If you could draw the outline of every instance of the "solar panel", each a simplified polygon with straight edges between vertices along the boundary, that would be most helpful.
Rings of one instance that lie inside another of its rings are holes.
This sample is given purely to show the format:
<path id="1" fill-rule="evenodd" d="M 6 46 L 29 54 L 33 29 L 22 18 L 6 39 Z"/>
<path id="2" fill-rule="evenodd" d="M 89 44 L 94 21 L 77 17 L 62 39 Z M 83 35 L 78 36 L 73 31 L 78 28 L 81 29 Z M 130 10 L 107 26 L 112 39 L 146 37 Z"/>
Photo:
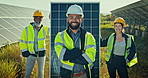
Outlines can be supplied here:
<path id="1" fill-rule="evenodd" d="M 1 40 L 0 38 L 1 41 L 0 44 L 5 45 L 7 45 L 3 43 L 6 43 L 10 40 L 6 40 L 8 39 L 6 38 L 1 34 L 0 35 Z"/>
<path id="2" fill-rule="evenodd" d="M 99 14 L 100 12 L 99 7 L 100 9 L 99 5 L 101 4 L 97 3 L 51 3 L 51 78 L 58 78 L 59 76 L 60 70 L 59 66 L 60 68 L 60 63 L 54 50 L 54 39 L 56 35 L 59 31 L 63 31 L 66 27 L 67 29 L 66 14 L 67 10 L 70 5 L 76 4 L 81 6 L 84 12 L 84 22 L 82 24 L 82 28 L 83 28 L 92 33 L 94 36 L 96 40 L 97 46 L 97 52 L 95 64 L 94 70 L 96 70 L 94 77 L 99 78 L 99 31 L 100 33 L 99 28 L 99 16 L 100 18 Z"/>
<path id="3" fill-rule="evenodd" d="M 15 33 L 13 33 L 7 29 L 4 29 L 0 31 L 0 34 L 4 36 L 11 41 L 16 40 L 18 39 L 16 35 L 13 34 Z"/>
<path id="4" fill-rule="evenodd" d="M 110 12 L 116 16 L 121 17 L 123 17 L 125 20 L 126 21 L 128 22 L 126 23 L 130 25 L 128 26 L 135 25 L 145 26 L 145 24 L 147 22 L 142 22 L 144 21 L 148 21 L 147 17 L 148 19 L 148 14 L 147 16 L 148 12 L 148 6 L 147 8 L 148 4 L 147 0 L 141 0 L 136 2 L 123 7 L 116 9 Z M 137 19 L 138 22 L 136 22 Z M 134 20 L 134 24 L 133 22 Z M 139 22 L 140 20 L 140 24 Z"/>
<path id="5" fill-rule="evenodd" d="M 22 21 L 27 18 L 12 18 L 13 22 L 17 23 L 18 26 L 16 27 L 23 27 L 23 28 L 28 25 L 28 22 L 30 21 Z"/>

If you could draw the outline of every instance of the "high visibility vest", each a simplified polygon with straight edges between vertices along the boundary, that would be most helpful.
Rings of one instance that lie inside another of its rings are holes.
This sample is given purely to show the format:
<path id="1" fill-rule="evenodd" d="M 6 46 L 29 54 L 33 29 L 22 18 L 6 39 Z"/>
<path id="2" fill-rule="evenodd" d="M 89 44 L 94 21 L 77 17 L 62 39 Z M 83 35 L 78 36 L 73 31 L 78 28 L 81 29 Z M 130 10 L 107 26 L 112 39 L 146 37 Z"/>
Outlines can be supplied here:
<path id="1" fill-rule="evenodd" d="M 29 51 L 31 55 L 32 54 L 35 54 L 34 45 L 34 28 L 31 24 L 23 30 L 20 42 L 20 48 L 22 52 Z M 45 41 L 46 36 L 49 35 L 49 31 L 48 33 L 49 30 L 47 26 L 43 26 L 38 33 L 38 51 L 41 51 L 46 50 Z"/>
<path id="2" fill-rule="evenodd" d="M 107 46 L 107 52 L 105 60 L 108 61 L 110 60 L 111 55 L 113 48 L 114 45 L 113 44 L 115 39 L 113 38 L 115 38 L 114 35 L 116 33 L 113 33 L 113 35 L 112 33 L 108 39 Z M 125 59 L 127 59 L 128 54 L 129 56 L 130 50 L 130 49 L 132 42 L 131 40 L 133 39 L 134 40 L 133 36 L 128 34 L 125 34 L 130 38 L 127 38 L 127 42 L 126 46 L 127 44 L 125 51 L 126 49 L 125 53 L 125 57 L 124 55 Z M 138 64 L 137 57 L 137 53 L 135 53 L 135 54 L 131 61 L 130 61 L 126 64 L 130 67 L 136 64 L 137 62 Z"/>
<path id="3" fill-rule="evenodd" d="M 74 42 L 71 37 L 70 37 L 66 31 L 66 30 L 63 31 L 58 33 L 55 38 L 55 43 L 54 41 L 55 45 L 56 46 L 54 46 L 56 53 L 62 64 L 62 67 L 66 69 L 71 70 L 73 69 L 74 63 L 70 62 L 69 60 L 67 61 L 63 61 L 63 57 L 65 53 L 67 47 L 69 50 L 70 50 L 74 48 L 75 48 L 74 43 Z M 84 47 L 85 53 L 82 54 L 82 56 L 86 59 L 89 64 L 88 65 L 89 68 L 91 69 L 93 65 L 92 63 L 95 61 L 96 51 L 96 42 L 92 34 L 88 32 L 86 32 L 85 37 L 85 42 Z"/>

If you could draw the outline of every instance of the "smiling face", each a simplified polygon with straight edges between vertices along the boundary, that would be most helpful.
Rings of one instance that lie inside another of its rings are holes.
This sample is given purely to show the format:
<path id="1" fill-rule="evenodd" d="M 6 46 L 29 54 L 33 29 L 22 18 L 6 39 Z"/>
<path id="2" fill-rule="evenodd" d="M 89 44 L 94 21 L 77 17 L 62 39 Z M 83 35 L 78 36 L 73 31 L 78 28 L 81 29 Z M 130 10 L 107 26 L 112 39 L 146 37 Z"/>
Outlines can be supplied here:
<path id="1" fill-rule="evenodd" d="M 122 33 L 123 27 L 124 26 L 120 23 L 115 23 L 114 25 L 114 29 L 116 33 Z"/>
<path id="2" fill-rule="evenodd" d="M 35 15 L 34 20 L 36 23 L 41 23 L 42 21 L 42 17 L 40 16 L 36 16 Z"/>
<path id="3" fill-rule="evenodd" d="M 35 16 L 34 18 L 35 26 L 40 26 L 42 21 L 42 17 L 40 16 Z"/>
<path id="4" fill-rule="evenodd" d="M 81 23 L 82 23 L 83 20 L 82 19 L 81 15 L 77 14 L 69 14 L 68 18 L 67 19 L 68 24 L 71 29 L 75 30 L 79 28 Z"/>

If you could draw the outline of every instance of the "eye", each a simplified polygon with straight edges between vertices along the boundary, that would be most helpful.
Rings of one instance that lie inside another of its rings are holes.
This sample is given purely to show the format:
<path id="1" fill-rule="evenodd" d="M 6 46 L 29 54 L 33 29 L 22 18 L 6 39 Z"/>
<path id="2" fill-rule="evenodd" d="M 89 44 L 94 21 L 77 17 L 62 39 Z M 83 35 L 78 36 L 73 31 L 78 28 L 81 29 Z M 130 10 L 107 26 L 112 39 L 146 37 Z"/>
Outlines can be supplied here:
<path id="1" fill-rule="evenodd" d="M 80 19 L 82 17 L 78 16 L 77 15 L 76 19 Z"/>
<path id="2" fill-rule="evenodd" d="M 79 16 L 70 16 L 67 18 L 72 19 L 81 19 L 81 17 Z"/>
<path id="3" fill-rule="evenodd" d="M 70 16 L 67 18 L 71 19 L 74 17 Z"/>
<path id="4" fill-rule="evenodd" d="M 118 27 L 116 25 L 113 27 Z"/>

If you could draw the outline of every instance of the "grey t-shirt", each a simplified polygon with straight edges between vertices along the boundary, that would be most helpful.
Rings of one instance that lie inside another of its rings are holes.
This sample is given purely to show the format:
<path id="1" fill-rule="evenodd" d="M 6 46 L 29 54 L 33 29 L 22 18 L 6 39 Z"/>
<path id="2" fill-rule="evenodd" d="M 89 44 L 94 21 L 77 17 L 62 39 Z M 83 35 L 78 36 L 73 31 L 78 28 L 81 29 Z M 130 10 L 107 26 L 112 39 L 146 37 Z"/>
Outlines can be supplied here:
<path id="1" fill-rule="evenodd" d="M 121 56 L 124 56 L 125 48 L 125 40 L 121 42 L 116 41 L 114 46 L 114 50 L 113 54 Z"/>

